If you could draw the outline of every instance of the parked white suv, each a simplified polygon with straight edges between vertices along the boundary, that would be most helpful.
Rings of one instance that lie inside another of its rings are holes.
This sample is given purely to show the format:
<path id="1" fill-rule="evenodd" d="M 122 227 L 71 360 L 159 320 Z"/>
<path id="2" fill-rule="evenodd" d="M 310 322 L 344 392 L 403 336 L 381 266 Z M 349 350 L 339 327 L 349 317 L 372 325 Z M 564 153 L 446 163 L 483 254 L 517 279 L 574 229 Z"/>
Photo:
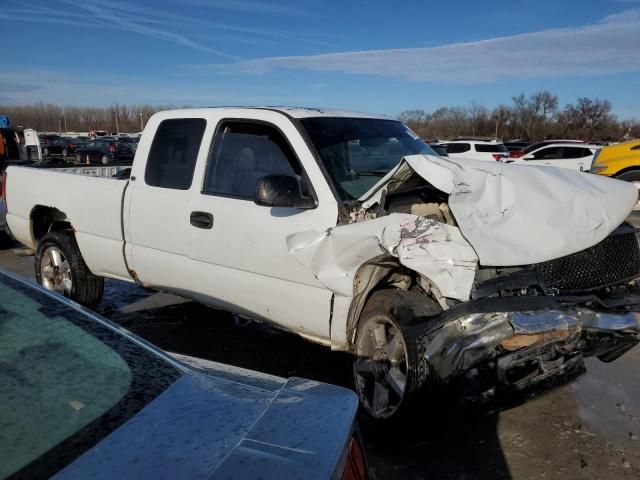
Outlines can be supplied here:
<path id="1" fill-rule="evenodd" d="M 587 144 L 565 143 L 556 143 L 543 146 L 526 154 L 522 157 L 516 159 L 510 158 L 505 161 L 518 164 L 546 166 L 551 166 L 578 171 L 589 171 L 594 160 L 601 147 L 597 145 Z"/>
<path id="2" fill-rule="evenodd" d="M 456 141 L 444 142 L 440 145 L 446 146 L 448 156 L 455 158 L 466 158 L 478 160 L 501 161 L 509 157 L 509 153 L 507 148 L 502 142 L 494 141 L 464 140 L 454 140 Z"/>

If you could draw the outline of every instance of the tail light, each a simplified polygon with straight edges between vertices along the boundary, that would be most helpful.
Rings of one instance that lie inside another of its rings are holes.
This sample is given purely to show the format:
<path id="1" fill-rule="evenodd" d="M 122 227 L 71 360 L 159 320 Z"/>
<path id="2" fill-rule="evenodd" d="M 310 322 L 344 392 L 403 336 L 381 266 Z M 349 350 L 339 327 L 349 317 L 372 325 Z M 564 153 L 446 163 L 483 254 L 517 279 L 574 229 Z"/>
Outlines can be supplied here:
<path id="1" fill-rule="evenodd" d="M 114 144 L 110 144 L 108 147 L 108 149 L 111 153 L 115 153 L 116 151 L 116 146 Z"/>
<path id="2" fill-rule="evenodd" d="M 523 156 L 524 156 L 524 152 L 520 151 L 510 151 L 509 154 L 510 158 L 519 158 Z"/>
<path id="3" fill-rule="evenodd" d="M 342 476 L 342 480 L 369 480 L 369 474 L 364 453 L 361 445 L 357 437 L 355 435 L 351 440 L 344 470 Z"/>
<path id="4" fill-rule="evenodd" d="M 71 143 L 69 145 L 70 148 L 76 148 L 77 146 L 77 144 Z"/>
<path id="5" fill-rule="evenodd" d="M 502 154 L 492 154 L 492 155 L 496 161 L 500 161 L 504 158 Z"/>

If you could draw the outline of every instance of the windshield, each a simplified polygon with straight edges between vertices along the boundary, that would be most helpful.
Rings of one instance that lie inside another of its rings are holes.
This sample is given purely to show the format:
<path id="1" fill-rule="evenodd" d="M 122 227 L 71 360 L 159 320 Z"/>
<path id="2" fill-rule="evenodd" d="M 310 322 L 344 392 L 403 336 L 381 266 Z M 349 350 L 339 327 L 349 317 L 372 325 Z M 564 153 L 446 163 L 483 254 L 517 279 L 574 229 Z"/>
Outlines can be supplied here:
<path id="1" fill-rule="evenodd" d="M 0 274 L 0 403 L 0 451 L 3 459 L 0 463 L 0 480 L 13 475 L 22 478 L 48 478 L 93 446 L 150 402 L 180 376 L 179 371 L 156 356 L 102 324 L 47 294 Z"/>
<path id="2" fill-rule="evenodd" d="M 403 156 L 415 154 L 424 154 L 435 155 L 437 154 L 403 123 L 392 120 L 356 118 L 314 117 L 300 120 L 307 132 L 342 201 L 355 200 L 365 193 L 393 168 L 399 163 Z"/>

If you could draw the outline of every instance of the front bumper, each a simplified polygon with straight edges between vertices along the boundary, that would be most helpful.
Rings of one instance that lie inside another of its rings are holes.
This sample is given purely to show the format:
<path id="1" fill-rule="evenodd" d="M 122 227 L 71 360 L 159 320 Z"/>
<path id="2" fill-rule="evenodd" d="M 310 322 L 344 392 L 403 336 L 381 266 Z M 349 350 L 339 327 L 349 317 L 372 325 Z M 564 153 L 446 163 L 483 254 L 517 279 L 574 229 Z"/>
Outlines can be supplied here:
<path id="1" fill-rule="evenodd" d="M 640 342 L 640 313 L 633 311 L 599 311 L 578 307 L 571 309 L 548 309 L 468 313 L 447 321 L 437 328 L 417 338 L 417 357 L 414 386 L 419 389 L 434 384 L 455 386 L 460 391 L 458 398 L 466 403 L 485 404 L 511 404 L 520 402 L 576 380 L 585 373 L 584 357 L 595 356 L 606 362 L 614 360 Z"/>

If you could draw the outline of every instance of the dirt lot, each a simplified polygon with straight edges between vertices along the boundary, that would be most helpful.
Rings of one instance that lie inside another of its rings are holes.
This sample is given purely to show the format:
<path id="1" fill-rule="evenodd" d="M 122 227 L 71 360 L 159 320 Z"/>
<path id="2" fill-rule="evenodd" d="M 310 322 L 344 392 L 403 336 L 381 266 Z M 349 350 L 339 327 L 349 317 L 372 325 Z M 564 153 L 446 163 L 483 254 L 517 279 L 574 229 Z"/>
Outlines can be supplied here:
<path id="1" fill-rule="evenodd" d="M 589 374 L 575 384 L 524 405 L 498 414 L 466 416 L 441 416 L 447 420 L 426 422 L 405 438 L 365 439 L 375 479 L 508 479 L 613 479 L 640 478 L 640 346 L 612 364 L 604 364 L 596 360 L 588 362 Z M 151 292 L 122 282 L 108 281 L 103 303 L 97 311 L 166 350 L 254 369 L 282 376 L 300 376 L 349 386 L 350 359 L 347 355 L 331 353 L 328 349 L 308 343 L 295 336 L 169 295 Z M 0 267 L 33 279 L 33 258 L 17 247 L 0 249 Z"/>

